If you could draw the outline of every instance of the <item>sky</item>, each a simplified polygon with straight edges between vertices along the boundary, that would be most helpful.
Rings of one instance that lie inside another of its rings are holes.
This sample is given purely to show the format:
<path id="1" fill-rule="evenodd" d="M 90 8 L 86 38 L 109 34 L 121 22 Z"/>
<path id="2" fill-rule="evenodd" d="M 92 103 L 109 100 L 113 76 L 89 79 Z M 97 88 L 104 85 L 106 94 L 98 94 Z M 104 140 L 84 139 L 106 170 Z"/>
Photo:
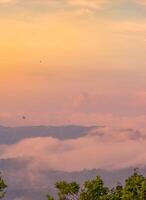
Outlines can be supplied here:
<path id="1" fill-rule="evenodd" d="M 5 126 L 21 126 L 44 125 L 52 125 L 57 126 L 70 124 L 88 126 L 95 125 L 105 127 L 101 130 L 94 129 L 85 136 L 74 139 L 64 140 L 49 137 L 27 138 L 15 144 L 5 145 L 0 145 L 1 154 L 0 159 L 20 159 L 31 158 L 32 160 L 29 164 L 29 170 L 35 171 L 50 169 L 69 171 L 79 171 L 85 169 L 101 168 L 102 169 L 119 169 L 134 166 L 146 166 L 145 152 L 146 138 L 146 19 L 146 0 L 0 0 L 0 125 Z"/>
<path id="2" fill-rule="evenodd" d="M 139 127 L 146 121 L 146 56 L 146 0 L 0 0 L 0 97 L 0 124 L 6 126 L 43 125 L 60 125 L 69 124 L 92 125 L 110 125 L 121 124 L 125 127 L 130 128 L 136 125 Z M 26 119 L 21 118 L 26 115 Z"/>

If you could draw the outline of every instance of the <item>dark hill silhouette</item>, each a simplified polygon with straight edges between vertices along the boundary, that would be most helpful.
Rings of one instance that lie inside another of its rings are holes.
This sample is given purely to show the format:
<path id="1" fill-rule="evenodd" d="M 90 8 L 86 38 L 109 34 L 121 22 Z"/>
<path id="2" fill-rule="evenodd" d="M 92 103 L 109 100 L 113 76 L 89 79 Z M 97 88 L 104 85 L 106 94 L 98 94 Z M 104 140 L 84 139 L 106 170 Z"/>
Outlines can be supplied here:
<path id="1" fill-rule="evenodd" d="M 38 126 L 20 127 L 6 127 L 0 126 L 0 144 L 13 144 L 18 142 L 24 139 L 28 138 L 45 137 L 49 137 L 49 136 L 63 140 L 68 139 L 74 139 L 76 138 L 85 136 L 89 131 L 95 128 L 98 128 L 97 126 L 84 127 L 82 126 L 75 126 L 72 125 L 68 126 L 57 126 L 59 127 L 51 126 Z"/>

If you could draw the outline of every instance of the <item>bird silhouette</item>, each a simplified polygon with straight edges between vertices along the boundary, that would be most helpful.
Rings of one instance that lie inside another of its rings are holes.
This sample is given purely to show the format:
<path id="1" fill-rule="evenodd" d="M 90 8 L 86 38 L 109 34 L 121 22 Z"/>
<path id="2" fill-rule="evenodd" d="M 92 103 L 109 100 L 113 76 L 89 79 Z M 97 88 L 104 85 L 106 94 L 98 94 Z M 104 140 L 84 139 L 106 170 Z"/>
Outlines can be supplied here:
<path id="1" fill-rule="evenodd" d="M 22 119 L 25 120 L 26 120 L 26 116 L 22 116 Z"/>

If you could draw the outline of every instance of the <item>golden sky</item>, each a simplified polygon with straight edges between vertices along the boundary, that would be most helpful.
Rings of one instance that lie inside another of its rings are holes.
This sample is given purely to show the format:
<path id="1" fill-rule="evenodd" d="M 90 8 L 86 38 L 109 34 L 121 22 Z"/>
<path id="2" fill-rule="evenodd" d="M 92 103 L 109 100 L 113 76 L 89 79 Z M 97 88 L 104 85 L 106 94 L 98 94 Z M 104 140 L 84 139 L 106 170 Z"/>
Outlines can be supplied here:
<path id="1" fill-rule="evenodd" d="M 0 105 L 0 115 L 1 123 L 5 125 L 39 124 L 82 123 L 86 124 L 88 120 L 92 123 L 96 123 L 96 117 L 92 117 L 97 115 L 110 113 L 114 115 L 141 115 L 145 114 L 146 87 L 145 74 L 146 61 L 145 57 L 146 47 L 146 1 L 142 0 L 109 0 L 24 0 L 0 0 L 0 85 L 1 98 Z M 85 119 L 87 114 L 91 114 L 91 119 L 80 121 L 80 115 L 84 116 Z M 20 116 L 24 114 L 28 116 L 28 120 L 22 121 Z M 68 120 L 68 116 L 75 116 L 75 117 Z"/>

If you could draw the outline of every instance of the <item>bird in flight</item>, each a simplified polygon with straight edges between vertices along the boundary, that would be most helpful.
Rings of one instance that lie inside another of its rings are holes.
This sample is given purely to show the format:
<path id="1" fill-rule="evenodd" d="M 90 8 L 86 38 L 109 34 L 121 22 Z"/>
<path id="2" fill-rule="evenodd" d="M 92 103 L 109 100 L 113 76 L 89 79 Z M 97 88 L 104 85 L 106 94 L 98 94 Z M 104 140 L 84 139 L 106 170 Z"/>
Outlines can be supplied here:
<path id="1" fill-rule="evenodd" d="M 25 120 L 26 120 L 26 116 L 22 116 L 22 119 Z"/>

